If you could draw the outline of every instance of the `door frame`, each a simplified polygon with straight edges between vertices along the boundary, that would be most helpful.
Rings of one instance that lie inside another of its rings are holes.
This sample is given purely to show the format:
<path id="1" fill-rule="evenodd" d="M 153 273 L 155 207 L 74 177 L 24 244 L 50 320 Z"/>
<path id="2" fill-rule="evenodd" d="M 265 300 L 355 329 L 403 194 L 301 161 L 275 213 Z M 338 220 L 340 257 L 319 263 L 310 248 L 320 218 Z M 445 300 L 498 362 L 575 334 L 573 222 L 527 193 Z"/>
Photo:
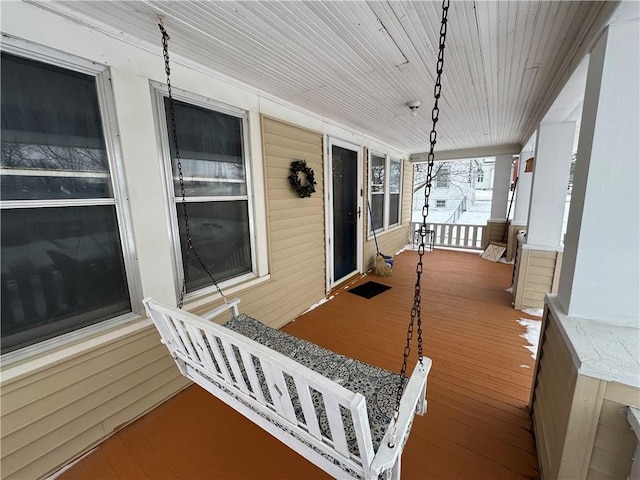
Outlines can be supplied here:
<path id="1" fill-rule="evenodd" d="M 326 292 L 328 293 L 340 283 L 357 273 L 362 273 L 363 265 L 363 254 L 364 218 L 364 169 L 363 146 L 326 135 L 325 136 L 325 156 L 324 181 L 326 186 L 325 191 L 325 226 L 326 274 Z M 333 202 L 333 182 L 332 153 L 333 145 L 357 152 L 357 189 L 356 193 L 357 205 L 361 214 L 356 221 L 356 270 L 339 279 L 333 279 L 334 264 L 333 235 L 333 223 L 334 219 Z"/>

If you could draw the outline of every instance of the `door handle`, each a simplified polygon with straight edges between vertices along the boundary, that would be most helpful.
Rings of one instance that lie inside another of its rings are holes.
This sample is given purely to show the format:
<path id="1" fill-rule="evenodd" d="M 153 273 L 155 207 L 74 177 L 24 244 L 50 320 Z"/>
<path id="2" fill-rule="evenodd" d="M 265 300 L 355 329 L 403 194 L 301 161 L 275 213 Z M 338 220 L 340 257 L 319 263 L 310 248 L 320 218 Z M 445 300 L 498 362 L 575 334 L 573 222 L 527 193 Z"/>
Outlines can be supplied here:
<path id="1" fill-rule="evenodd" d="M 358 219 L 360 219 L 361 215 L 361 208 L 359 205 L 357 213 Z"/>

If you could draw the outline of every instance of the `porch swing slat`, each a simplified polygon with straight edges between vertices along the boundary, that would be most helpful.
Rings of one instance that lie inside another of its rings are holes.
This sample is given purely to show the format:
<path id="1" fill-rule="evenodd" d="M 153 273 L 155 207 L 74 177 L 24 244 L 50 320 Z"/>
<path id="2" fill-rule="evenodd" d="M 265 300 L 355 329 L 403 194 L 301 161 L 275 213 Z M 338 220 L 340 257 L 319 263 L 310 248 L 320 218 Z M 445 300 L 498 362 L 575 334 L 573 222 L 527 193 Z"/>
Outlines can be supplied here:
<path id="1" fill-rule="evenodd" d="M 315 407 L 313 406 L 313 402 L 310 391 L 310 387 L 298 375 L 294 375 L 294 380 L 299 397 L 305 424 L 310 434 L 314 436 L 317 440 L 322 440 L 322 435 L 318 421 Z"/>

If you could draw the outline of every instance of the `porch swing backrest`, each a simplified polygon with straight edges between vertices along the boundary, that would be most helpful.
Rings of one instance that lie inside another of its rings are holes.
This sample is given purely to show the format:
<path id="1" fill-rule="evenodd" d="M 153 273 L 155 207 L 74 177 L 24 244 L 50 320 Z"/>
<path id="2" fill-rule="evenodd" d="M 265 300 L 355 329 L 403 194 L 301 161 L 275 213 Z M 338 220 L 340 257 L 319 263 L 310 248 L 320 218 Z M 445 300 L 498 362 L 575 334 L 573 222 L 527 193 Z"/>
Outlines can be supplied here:
<path id="1" fill-rule="evenodd" d="M 361 363 L 265 326 L 245 315 L 238 315 L 238 300 L 233 300 L 209 313 L 205 318 L 147 299 L 143 303 L 182 374 L 204 388 L 335 478 L 354 478 L 375 479 L 386 470 L 393 479 L 399 476 L 400 459 L 415 413 L 422 415 L 426 409 L 426 380 L 431 364 L 429 359 L 415 369 L 404 390 L 396 429 L 388 428 L 394 410 L 396 374 Z M 374 379 L 368 398 L 340 384 L 349 385 L 349 368 L 354 369 L 354 384 L 361 388 L 367 377 Z M 231 320 L 223 326 L 208 320 L 223 314 L 231 314 Z M 379 403 L 387 412 L 374 411 Z M 397 436 L 395 441 L 391 442 L 394 431 Z M 324 376 L 332 373 L 336 378 Z M 389 395 L 387 402 L 382 395 Z"/>

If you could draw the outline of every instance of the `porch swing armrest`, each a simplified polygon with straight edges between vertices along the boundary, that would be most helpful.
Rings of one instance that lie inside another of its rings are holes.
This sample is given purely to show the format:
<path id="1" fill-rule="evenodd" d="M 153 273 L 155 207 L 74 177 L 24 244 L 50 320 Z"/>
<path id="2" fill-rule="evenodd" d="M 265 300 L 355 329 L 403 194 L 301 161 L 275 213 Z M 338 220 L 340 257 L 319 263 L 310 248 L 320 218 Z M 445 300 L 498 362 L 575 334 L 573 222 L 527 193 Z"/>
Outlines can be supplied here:
<path id="1" fill-rule="evenodd" d="M 393 420 L 389 426 L 382 440 L 370 467 L 372 478 L 376 478 L 382 472 L 393 468 L 399 460 L 405 445 L 415 414 L 423 415 L 426 410 L 426 382 L 432 363 L 431 359 L 424 357 L 422 367 L 418 362 L 406 386 L 401 399 L 397 424 L 395 441 L 393 447 L 389 446 L 393 433 Z"/>
<path id="2" fill-rule="evenodd" d="M 240 298 L 235 298 L 203 314 L 199 315 L 202 319 L 209 321 L 218 316 L 224 313 L 228 310 L 231 311 L 233 318 L 237 317 L 239 313 L 238 309 L 238 305 L 240 302 Z"/>

